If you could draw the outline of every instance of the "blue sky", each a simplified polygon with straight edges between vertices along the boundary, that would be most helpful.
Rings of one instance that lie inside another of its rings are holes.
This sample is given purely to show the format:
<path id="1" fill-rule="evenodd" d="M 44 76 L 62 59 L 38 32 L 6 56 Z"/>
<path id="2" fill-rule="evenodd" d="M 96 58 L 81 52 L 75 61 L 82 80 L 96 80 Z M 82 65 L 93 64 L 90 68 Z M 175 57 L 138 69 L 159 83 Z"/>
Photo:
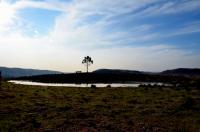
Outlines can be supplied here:
<path id="1" fill-rule="evenodd" d="M 152 71 L 160 71 L 179 67 L 200 68 L 200 0 L 129 0 L 127 1 L 121 0 L 110 1 L 98 0 L 12 0 L 0 0 L 0 60 L 2 66 L 45 69 L 55 70 L 69 72 L 73 72 L 77 70 L 84 70 L 84 66 L 80 64 L 85 55 L 89 55 L 94 59 L 94 64 L 91 68 L 91 70 L 102 68 L 126 69 Z"/>

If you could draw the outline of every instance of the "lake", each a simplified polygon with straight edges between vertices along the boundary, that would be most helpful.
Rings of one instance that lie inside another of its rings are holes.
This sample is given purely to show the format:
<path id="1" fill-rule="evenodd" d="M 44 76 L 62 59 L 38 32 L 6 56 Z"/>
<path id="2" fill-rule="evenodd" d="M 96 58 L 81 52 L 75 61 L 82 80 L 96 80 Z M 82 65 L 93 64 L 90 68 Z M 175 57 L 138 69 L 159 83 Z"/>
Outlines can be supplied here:
<path id="1" fill-rule="evenodd" d="M 64 87 L 62 86 L 69 87 L 91 87 L 91 85 L 96 85 L 96 87 L 106 87 L 107 85 L 111 85 L 111 87 L 140 87 L 138 86 L 142 84 L 144 85 L 148 85 L 148 84 L 152 85 L 156 85 L 155 84 L 160 86 L 164 85 L 166 86 L 170 86 L 170 84 L 167 84 L 155 82 L 139 82 L 123 83 L 102 83 L 86 84 L 79 84 L 63 83 L 44 83 L 36 82 L 26 81 L 10 80 L 12 81 L 8 81 L 15 84 L 27 85 L 42 86 L 53 86 Z"/>

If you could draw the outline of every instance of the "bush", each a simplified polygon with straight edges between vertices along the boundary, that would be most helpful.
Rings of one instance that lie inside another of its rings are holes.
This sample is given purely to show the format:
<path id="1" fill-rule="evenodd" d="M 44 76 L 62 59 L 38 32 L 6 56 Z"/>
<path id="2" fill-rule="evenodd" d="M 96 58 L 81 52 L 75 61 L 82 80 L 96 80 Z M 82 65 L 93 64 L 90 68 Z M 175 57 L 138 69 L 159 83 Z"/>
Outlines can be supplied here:
<path id="1" fill-rule="evenodd" d="M 110 88 L 111 88 L 111 85 L 108 85 L 105 87 Z"/>
<path id="2" fill-rule="evenodd" d="M 92 83 L 91 88 L 96 88 L 96 85 L 93 85 Z"/>
<path id="3" fill-rule="evenodd" d="M 190 97 L 186 97 L 188 98 L 185 98 L 183 104 L 179 107 L 184 110 L 188 110 L 193 109 L 193 107 L 195 103 L 194 99 Z"/>
<path id="4" fill-rule="evenodd" d="M 41 126 L 41 122 L 40 122 L 35 119 L 33 119 L 32 122 L 33 127 L 36 128 L 40 128 Z"/>

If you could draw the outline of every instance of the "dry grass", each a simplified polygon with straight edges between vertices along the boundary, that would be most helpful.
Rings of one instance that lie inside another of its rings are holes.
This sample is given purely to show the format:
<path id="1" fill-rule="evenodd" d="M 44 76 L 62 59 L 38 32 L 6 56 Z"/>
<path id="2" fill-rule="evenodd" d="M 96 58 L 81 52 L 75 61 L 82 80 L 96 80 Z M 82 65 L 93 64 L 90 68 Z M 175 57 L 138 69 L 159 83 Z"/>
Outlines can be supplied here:
<path id="1" fill-rule="evenodd" d="M 138 132 L 149 131 L 147 132 L 155 131 L 159 132 L 178 131 L 200 132 L 200 90 L 194 89 L 187 91 L 183 89 L 163 88 L 98 88 L 94 89 L 88 88 L 51 87 L 30 86 L 16 85 L 7 82 L 3 82 L 0 91 L 0 131 L 4 132 L 9 131 L 79 131 L 134 131 Z"/>

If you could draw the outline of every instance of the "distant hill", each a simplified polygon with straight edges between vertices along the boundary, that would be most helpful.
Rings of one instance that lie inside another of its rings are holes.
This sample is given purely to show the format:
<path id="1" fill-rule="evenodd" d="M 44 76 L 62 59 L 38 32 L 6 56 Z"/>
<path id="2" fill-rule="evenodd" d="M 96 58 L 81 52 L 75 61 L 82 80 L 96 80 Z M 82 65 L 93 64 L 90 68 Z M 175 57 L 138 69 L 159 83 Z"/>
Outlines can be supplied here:
<path id="1" fill-rule="evenodd" d="M 160 73 L 163 75 L 171 75 L 186 76 L 192 76 L 190 77 L 195 76 L 200 76 L 200 69 L 196 68 L 195 69 L 183 68 L 179 68 L 177 69 L 167 70 Z"/>
<path id="2" fill-rule="evenodd" d="M 2 74 L 2 77 L 7 78 L 19 77 L 26 76 L 33 76 L 37 75 L 52 74 L 61 74 L 62 72 L 55 71 L 45 70 L 29 69 L 16 68 L 0 67 L 0 70 Z"/>
<path id="3" fill-rule="evenodd" d="M 132 70 L 128 70 L 112 69 L 99 69 L 95 71 L 93 71 L 93 73 L 108 74 L 138 74 L 153 75 L 170 75 L 175 76 L 173 75 L 182 76 L 186 76 L 191 77 L 196 76 L 200 76 L 200 69 L 196 68 L 197 69 L 183 68 L 177 68 L 179 69 L 165 70 L 167 71 L 157 72 L 148 72 L 140 71 Z"/>
<path id="4" fill-rule="evenodd" d="M 184 82 L 188 82 L 195 76 L 199 76 L 200 74 L 200 69 L 185 69 L 179 68 L 181 69 L 169 70 L 158 73 L 147 72 L 130 70 L 110 69 L 101 69 L 88 73 L 75 73 L 57 74 L 45 75 L 43 75 L 48 73 L 46 73 L 34 76 L 24 77 L 14 78 L 17 80 L 26 80 L 38 82 L 53 83 L 74 83 L 78 84 L 83 83 L 120 83 L 141 82 L 162 82 L 166 83 L 177 82 L 181 83 Z"/>
<path id="5" fill-rule="evenodd" d="M 101 77 L 99 78 L 104 78 L 105 76 L 113 78 L 114 77 L 117 75 L 119 81 L 121 78 L 121 77 L 126 78 L 130 78 L 131 76 L 135 78 L 136 81 L 138 77 L 139 78 L 144 78 L 148 76 L 157 76 L 167 76 L 165 75 L 172 76 L 176 76 L 195 77 L 200 77 L 200 69 L 179 68 L 177 69 L 167 70 L 159 73 L 147 72 L 133 70 L 129 70 L 111 69 L 99 69 L 92 72 L 91 73 L 90 75 L 92 75 L 94 79 L 96 76 Z M 28 76 L 49 75 L 50 75 L 51 73 L 51 77 L 54 77 L 52 74 L 64 74 L 62 72 L 46 70 L 28 69 L 16 68 L 0 67 L 0 71 L 2 72 L 2 77 L 7 78 L 14 78 Z M 62 75 L 62 78 L 65 80 L 65 76 L 67 78 L 72 78 L 70 77 L 75 76 L 76 79 L 78 74 L 79 76 L 80 74 L 71 73 L 71 74 Z M 55 78 L 54 78 L 55 80 L 60 77 L 61 77 L 61 75 L 55 75 Z M 80 76 L 84 76 L 86 75 L 82 75 Z M 104 79 L 100 79 L 102 80 Z M 120 79 L 119 78 L 120 76 Z"/>
<path id="6" fill-rule="evenodd" d="M 127 70 L 113 69 L 99 69 L 94 71 L 93 72 L 93 73 L 104 74 L 141 74 L 145 72 L 143 72 L 132 70 Z"/>

